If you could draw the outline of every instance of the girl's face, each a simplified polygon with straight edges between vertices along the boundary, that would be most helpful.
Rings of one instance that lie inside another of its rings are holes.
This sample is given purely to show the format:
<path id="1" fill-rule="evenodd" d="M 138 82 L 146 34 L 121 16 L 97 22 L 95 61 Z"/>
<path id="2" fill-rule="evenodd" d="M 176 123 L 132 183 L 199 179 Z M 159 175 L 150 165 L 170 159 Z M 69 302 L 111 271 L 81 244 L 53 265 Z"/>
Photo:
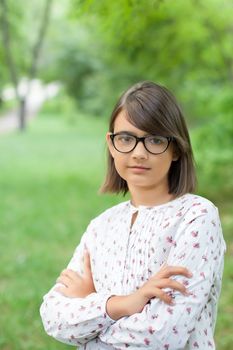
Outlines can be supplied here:
<path id="1" fill-rule="evenodd" d="M 155 193 L 161 193 L 168 194 L 168 174 L 172 161 L 178 159 L 175 155 L 171 143 L 165 152 L 157 155 L 149 153 L 145 148 L 142 142 L 139 142 L 134 150 L 129 153 L 121 153 L 114 148 L 110 136 L 111 133 L 107 133 L 107 141 L 110 152 L 114 160 L 115 167 L 119 175 L 127 182 L 130 193 L 138 188 L 152 191 Z M 148 133 L 141 130 L 136 127 L 128 121 L 124 110 L 122 110 L 116 118 L 114 126 L 114 133 L 125 132 L 129 133 L 138 137 L 148 136 Z"/>

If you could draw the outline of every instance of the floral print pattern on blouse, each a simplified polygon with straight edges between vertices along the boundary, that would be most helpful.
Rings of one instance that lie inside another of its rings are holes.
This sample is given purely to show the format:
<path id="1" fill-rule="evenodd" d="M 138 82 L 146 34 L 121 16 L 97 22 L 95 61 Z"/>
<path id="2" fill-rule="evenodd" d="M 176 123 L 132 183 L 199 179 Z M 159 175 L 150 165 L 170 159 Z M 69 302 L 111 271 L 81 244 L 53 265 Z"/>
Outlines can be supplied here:
<path id="1" fill-rule="evenodd" d="M 96 291 L 85 298 L 67 298 L 54 290 L 55 286 L 45 295 L 40 311 L 45 330 L 49 335 L 62 342 L 76 346 L 81 350 L 139 349 L 162 350 L 192 350 L 196 349 L 205 350 L 215 349 L 213 333 L 215 325 L 218 299 L 220 295 L 225 247 L 217 208 L 208 200 L 194 194 L 186 194 L 166 204 L 152 207 L 140 206 L 136 208 L 131 205 L 130 201 L 124 202 L 107 210 L 92 221 L 83 236 L 80 243 L 76 249 L 68 267 L 79 273 L 83 274 L 83 254 L 86 246 L 90 254 L 93 277 Z M 151 299 L 141 312 L 115 321 L 106 314 L 106 302 L 111 295 L 126 295 L 131 293 L 141 286 L 165 264 L 187 267 L 193 274 L 193 278 L 187 278 L 183 276 L 176 276 L 172 278 L 186 285 L 191 295 L 186 296 L 177 291 L 166 289 L 173 295 L 175 305 L 170 306 L 156 298 Z M 131 228 L 132 214 L 138 212 L 136 220 Z"/>

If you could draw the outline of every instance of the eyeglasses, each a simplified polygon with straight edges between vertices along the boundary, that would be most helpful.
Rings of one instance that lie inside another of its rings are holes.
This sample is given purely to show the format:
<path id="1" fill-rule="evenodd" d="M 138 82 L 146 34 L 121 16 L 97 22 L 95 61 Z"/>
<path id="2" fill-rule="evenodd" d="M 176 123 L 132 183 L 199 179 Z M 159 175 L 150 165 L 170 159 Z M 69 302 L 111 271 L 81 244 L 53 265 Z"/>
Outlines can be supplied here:
<path id="1" fill-rule="evenodd" d="M 149 153 L 154 154 L 159 154 L 164 153 L 167 149 L 170 143 L 173 139 L 172 137 L 168 137 L 151 135 L 152 136 L 139 137 L 126 133 L 112 133 L 110 135 L 114 148 L 118 151 L 122 153 L 128 153 L 134 150 L 139 142 L 142 142 L 145 148 Z"/>

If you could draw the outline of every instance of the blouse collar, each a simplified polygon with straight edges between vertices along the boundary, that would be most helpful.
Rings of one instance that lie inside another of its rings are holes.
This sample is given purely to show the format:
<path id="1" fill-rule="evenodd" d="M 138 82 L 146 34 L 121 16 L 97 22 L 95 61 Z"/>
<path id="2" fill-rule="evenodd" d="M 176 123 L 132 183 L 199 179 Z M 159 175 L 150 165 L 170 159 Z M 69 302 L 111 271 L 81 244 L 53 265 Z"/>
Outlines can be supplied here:
<path id="1" fill-rule="evenodd" d="M 128 204 L 131 211 L 133 213 L 140 211 L 151 210 L 155 210 L 168 207 L 170 206 L 171 207 L 175 204 L 181 200 L 179 199 L 186 197 L 184 196 L 189 196 L 189 194 L 185 194 L 180 197 L 178 197 L 166 203 L 158 205 L 152 206 L 138 205 L 140 206 L 136 207 L 131 203 L 131 200 L 128 201 Z"/>

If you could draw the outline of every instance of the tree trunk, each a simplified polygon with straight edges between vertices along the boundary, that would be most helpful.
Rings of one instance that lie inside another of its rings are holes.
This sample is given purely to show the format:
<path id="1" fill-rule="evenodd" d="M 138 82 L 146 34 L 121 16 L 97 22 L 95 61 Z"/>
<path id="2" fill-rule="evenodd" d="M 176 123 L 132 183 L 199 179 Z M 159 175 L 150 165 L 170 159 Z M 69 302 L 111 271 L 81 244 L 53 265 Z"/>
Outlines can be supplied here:
<path id="1" fill-rule="evenodd" d="M 20 131 L 24 131 L 26 127 L 26 98 L 22 97 L 20 100 L 19 109 L 19 127 Z"/>

